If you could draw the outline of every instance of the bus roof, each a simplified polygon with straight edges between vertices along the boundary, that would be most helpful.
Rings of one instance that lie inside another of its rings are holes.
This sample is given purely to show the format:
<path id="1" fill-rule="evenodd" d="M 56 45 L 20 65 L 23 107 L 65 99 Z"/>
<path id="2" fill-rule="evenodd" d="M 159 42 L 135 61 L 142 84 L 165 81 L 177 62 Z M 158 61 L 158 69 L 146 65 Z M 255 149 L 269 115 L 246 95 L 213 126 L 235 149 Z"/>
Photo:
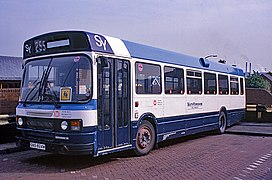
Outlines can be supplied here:
<path id="1" fill-rule="evenodd" d="M 235 67 L 220 63 L 215 62 L 202 58 L 198 58 L 162 49 L 140 44 L 116 38 L 95 33 L 80 31 L 63 31 L 59 32 L 54 32 L 41 35 L 28 40 L 24 44 L 24 58 L 32 57 L 42 55 L 54 53 L 60 53 L 74 51 L 93 51 L 105 53 L 114 54 L 118 56 L 138 58 L 141 59 L 151 60 L 159 62 L 172 64 L 208 70 L 242 76 L 244 76 L 243 70 Z"/>
<path id="2" fill-rule="evenodd" d="M 219 72 L 228 73 L 236 75 L 243 76 L 243 70 L 240 69 L 232 66 L 229 66 L 225 64 L 215 62 L 202 58 L 198 58 L 178 53 L 148 46 L 143 45 L 127 41 L 124 41 L 125 44 L 132 57 L 146 59 L 167 63 L 195 68 L 210 70 Z"/>

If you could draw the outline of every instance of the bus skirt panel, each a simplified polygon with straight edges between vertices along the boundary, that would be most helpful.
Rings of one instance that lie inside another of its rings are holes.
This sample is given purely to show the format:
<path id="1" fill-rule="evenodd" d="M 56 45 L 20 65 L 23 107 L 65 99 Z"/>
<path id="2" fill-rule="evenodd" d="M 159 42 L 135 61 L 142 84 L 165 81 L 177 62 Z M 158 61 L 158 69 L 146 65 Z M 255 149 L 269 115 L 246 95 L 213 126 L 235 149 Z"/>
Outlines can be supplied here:
<path id="1" fill-rule="evenodd" d="M 204 113 L 186 115 L 174 116 L 170 117 L 156 118 L 157 124 L 157 127 L 153 127 L 158 131 L 156 131 L 157 135 L 157 143 L 165 140 L 172 139 L 184 136 L 198 133 L 208 131 L 216 130 L 219 126 L 219 111 Z M 236 109 L 227 111 L 227 122 L 228 126 L 232 125 L 240 121 L 244 118 L 245 113 L 244 109 Z M 136 142 L 136 138 L 138 127 L 138 121 L 132 121 L 132 128 L 133 146 Z"/>

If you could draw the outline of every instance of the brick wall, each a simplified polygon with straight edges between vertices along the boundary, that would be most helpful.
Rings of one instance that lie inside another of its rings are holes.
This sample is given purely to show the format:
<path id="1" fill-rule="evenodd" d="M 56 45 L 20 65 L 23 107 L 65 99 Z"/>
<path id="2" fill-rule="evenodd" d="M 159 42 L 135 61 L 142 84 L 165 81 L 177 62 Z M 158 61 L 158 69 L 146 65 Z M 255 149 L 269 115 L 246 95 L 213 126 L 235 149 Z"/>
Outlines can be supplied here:
<path id="1" fill-rule="evenodd" d="M 268 108 L 271 108 L 272 106 L 272 95 L 270 92 L 263 89 L 253 88 L 246 88 L 246 98 L 247 104 L 257 105 L 258 104 L 264 105 Z M 256 111 L 247 111 L 246 114 L 246 121 L 257 122 L 272 122 L 272 112 L 258 112 L 257 107 Z M 259 113 L 261 114 L 258 114 Z"/>
<path id="2" fill-rule="evenodd" d="M 16 113 L 16 107 L 18 103 L 19 98 L 20 90 L 19 88 L 13 88 L 11 89 L 0 89 L 0 114 L 9 114 L 11 115 Z"/>
<path id="3" fill-rule="evenodd" d="M 268 107 L 272 105 L 272 94 L 268 91 L 263 89 L 253 88 L 246 88 L 246 98 L 247 104 L 259 104 L 266 105 Z"/>

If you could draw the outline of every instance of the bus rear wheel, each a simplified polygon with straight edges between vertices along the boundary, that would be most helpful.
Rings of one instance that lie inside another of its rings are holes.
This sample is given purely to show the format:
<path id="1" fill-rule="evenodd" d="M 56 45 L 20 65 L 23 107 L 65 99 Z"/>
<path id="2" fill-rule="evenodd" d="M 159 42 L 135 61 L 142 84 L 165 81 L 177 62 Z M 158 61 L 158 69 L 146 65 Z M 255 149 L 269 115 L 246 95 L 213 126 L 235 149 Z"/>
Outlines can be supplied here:
<path id="1" fill-rule="evenodd" d="M 219 119 L 218 133 L 221 134 L 223 134 L 225 132 L 227 125 L 227 121 L 226 114 L 224 112 L 220 112 Z"/>
<path id="2" fill-rule="evenodd" d="M 138 129 L 136 137 L 136 146 L 135 151 L 136 155 L 145 155 L 149 153 L 153 148 L 155 144 L 155 131 L 153 125 L 148 121 L 144 120 Z"/>

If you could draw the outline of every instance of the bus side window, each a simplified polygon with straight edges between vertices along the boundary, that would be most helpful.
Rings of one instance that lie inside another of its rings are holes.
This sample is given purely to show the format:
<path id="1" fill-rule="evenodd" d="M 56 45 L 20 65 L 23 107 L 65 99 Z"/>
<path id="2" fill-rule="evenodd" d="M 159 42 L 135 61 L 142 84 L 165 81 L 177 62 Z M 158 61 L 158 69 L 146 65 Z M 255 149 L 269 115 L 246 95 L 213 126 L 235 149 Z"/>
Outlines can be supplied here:
<path id="1" fill-rule="evenodd" d="M 226 75 L 218 75 L 219 90 L 219 94 L 222 95 L 228 95 L 229 93 L 229 85 L 228 76 Z"/>
<path id="2" fill-rule="evenodd" d="M 202 75 L 201 71 L 187 70 L 186 83 L 187 81 L 187 94 L 202 94 Z"/>
<path id="3" fill-rule="evenodd" d="M 204 94 L 210 94 L 214 95 L 217 94 L 217 87 L 216 74 L 212 73 L 209 73 L 205 72 L 204 75 Z"/>
<path id="4" fill-rule="evenodd" d="M 162 90 L 161 81 L 161 68 L 159 65 L 144 63 L 140 62 L 136 62 L 135 66 L 136 70 L 136 93 L 139 94 L 161 94 Z"/>
<path id="5" fill-rule="evenodd" d="M 184 73 L 183 69 L 180 68 L 166 67 L 164 69 L 165 90 L 165 94 L 184 94 Z"/>
<path id="6" fill-rule="evenodd" d="M 230 81 L 231 95 L 238 95 L 239 93 L 239 86 L 238 77 L 230 76 Z"/>

